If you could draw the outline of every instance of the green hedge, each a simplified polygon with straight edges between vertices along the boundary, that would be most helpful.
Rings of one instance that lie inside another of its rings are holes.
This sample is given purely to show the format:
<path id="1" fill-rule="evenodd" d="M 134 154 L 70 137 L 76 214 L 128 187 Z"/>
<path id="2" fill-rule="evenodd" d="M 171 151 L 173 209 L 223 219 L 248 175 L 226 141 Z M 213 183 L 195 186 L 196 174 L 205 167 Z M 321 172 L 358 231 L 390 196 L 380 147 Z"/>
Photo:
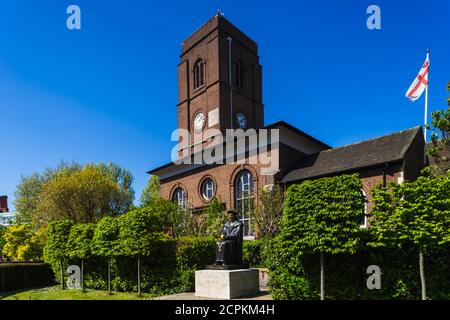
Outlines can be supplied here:
<path id="1" fill-rule="evenodd" d="M 260 267 L 262 268 L 267 266 L 266 259 L 266 252 L 265 247 L 267 242 L 262 240 L 244 240 L 243 245 L 243 261 L 250 264 L 251 267 L 259 268 Z"/>
<path id="2" fill-rule="evenodd" d="M 152 244 L 151 255 L 141 257 L 141 291 L 159 295 L 185 292 L 194 290 L 194 283 L 195 271 L 213 263 L 215 258 L 215 240 L 211 238 L 186 237 L 175 240 L 161 240 Z M 111 285 L 113 290 L 126 292 L 137 291 L 137 257 L 119 255 L 112 258 L 111 273 Z M 102 290 L 107 290 L 107 258 L 93 255 L 84 260 L 85 273 L 84 278 L 86 288 Z M 81 259 L 67 258 L 64 262 L 64 268 L 72 264 L 80 265 Z M 59 264 L 54 264 L 55 273 L 59 272 Z"/>
<path id="3" fill-rule="evenodd" d="M 2 263 L 0 266 L 0 292 L 4 292 L 25 289 L 33 288 L 50 285 L 54 283 L 54 275 L 48 264 L 44 263 Z"/>
<path id="4" fill-rule="evenodd" d="M 363 246 L 356 254 L 329 255 L 325 256 L 325 271 L 326 299 L 337 299 L 341 300 L 354 299 L 389 299 L 418 300 L 421 296 L 420 289 L 419 264 L 417 250 L 413 248 L 383 249 L 375 249 Z M 320 299 L 320 272 L 319 255 L 295 254 L 288 253 L 280 247 L 279 239 L 274 239 L 270 244 L 270 254 L 267 262 L 270 272 L 270 290 L 274 299 L 289 300 Z M 429 252 L 426 256 L 427 266 L 427 279 L 428 297 L 432 299 L 450 299 L 450 249 L 446 250 Z M 365 284 L 369 275 L 365 272 L 370 265 L 378 265 L 381 269 L 381 290 L 369 290 Z"/>

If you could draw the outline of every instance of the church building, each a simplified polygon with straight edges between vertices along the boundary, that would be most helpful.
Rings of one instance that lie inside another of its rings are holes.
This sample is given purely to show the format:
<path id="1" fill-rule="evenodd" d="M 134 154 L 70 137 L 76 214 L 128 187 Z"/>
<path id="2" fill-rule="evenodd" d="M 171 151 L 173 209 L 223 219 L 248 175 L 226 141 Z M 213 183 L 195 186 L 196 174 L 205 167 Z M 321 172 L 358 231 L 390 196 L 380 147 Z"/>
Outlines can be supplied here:
<path id="1" fill-rule="evenodd" d="M 214 197 L 218 198 L 226 208 L 234 208 L 239 211 L 245 226 L 243 236 L 250 237 L 254 234 L 251 226 L 252 210 L 262 188 L 269 188 L 278 183 L 284 188 L 307 179 L 312 179 L 349 173 L 359 173 L 365 194 L 370 208 L 370 191 L 375 185 L 392 181 L 414 180 L 418 177 L 424 161 L 424 138 L 421 126 L 345 146 L 334 148 L 284 121 L 269 124 L 265 124 L 262 84 L 262 72 L 257 44 L 221 15 L 217 14 L 187 38 L 182 44 L 180 60 L 178 67 L 178 130 L 188 134 L 180 137 L 181 145 L 178 150 L 178 160 L 193 159 L 196 154 L 205 154 L 214 140 L 208 132 L 227 136 L 227 129 L 256 133 L 258 143 L 252 147 L 250 143 L 242 147 L 233 145 L 231 155 L 227 152 L 223 155 L 212 152 L 214 156 L 232 161 L 201 162 L 173 161 L 147 173 L 159 176 L 161 184 L 161 197 L 172 200 L 181 206 L 191 206 L 199 210 L 207 206 Z M 258 155 L 265 155 L 260 159 L 271 158 L 277 165 L 265 171 L 267 162 L 255 160 L 254 148 Z M 267 143 L 262 143 L 265 132 L 269 132 Z M 367 218 L 360 222 L 362 227 L 367 226 Z M 218 140 L 215 146 L 224 144 L 225 140 Z"/>

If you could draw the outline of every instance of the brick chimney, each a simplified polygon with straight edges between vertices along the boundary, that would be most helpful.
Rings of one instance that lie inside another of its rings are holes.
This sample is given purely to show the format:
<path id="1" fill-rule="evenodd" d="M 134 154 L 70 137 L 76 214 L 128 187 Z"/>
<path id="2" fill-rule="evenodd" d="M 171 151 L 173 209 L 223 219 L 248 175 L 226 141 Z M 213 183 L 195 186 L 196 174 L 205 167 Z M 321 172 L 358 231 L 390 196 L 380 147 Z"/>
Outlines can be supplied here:
<path id="1" fill-rule="evenodd" d="M 6 196 L 0 196 L 0 212 L 7 212 L 9 211 L 7 201 L 8 197 Z"/>

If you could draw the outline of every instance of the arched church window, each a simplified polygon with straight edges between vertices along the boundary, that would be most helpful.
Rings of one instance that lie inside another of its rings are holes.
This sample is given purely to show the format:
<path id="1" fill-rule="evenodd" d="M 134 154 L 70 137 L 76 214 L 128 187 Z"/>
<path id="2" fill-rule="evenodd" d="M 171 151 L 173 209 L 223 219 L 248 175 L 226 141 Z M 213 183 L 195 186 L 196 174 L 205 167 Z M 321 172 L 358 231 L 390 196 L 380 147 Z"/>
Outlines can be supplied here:
<path id="1" fill-rule="evenodd" d="M 179 187 L 174 190 L 172 198 L 173 202 L 179 206 L 180 207 L 184 207 L 186 203 L 186 193 L 183 188 Z"/>
<path id="2" fill-rule="evenodd" d="M 197 61 L 194 66 L 194 89 L 195 89 L 199 88 L 205 84 L 205 65 L 204 61 L 200 59 L 200 60 Z"/>
<path id="3" fill-rule="evenodd" d="M 246 170 L 240 172 L 236 179 L 235 184 L 235 207 L 237 211 L 241 214 L 241 220 L 244 224 L 244 236 L 249 236 L 250 227 L 251 213 L 253 209 L 254 203 L 254 184 L 253 177 L 250 171 Z"/>

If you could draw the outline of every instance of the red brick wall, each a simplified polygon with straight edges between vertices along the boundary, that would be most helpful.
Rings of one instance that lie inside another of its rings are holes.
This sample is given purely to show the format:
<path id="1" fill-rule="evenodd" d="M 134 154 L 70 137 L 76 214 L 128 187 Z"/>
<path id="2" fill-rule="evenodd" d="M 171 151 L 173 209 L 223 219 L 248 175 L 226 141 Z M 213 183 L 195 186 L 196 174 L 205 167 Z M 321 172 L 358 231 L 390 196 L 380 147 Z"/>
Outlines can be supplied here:
<path id="1" fill-rule="evenodd" d="M 9 208 L 8 210 L 7 197 L 7 196 L 0 196 L 0 212 L 8 212 Z"/>
<path id="2" fill-rule="evenodd" d="M 261 175 L 258 165 L 240 164 L 226 164 L 205 170 L 199 172 L 190 174 L 172 181 L 161 182 L 161 196 L 167 199 L 171 199 L 174 191 L 177 187 L 181 187 L 185 190 L 187 197 L 189 203 L 196 207 L 201 207 L 207 205 L 208 201 L 204 200 L 201 194 L 201 183 L 206 177 L 210 177 L 215 181 L 216 187 L 216 197 L 226 204 L 226 208 L 230 208 L 234 207 L 235 200 L 234 191 L 235 193 L 234 183 L 237 176 L 243 170 L 248 170 L 252 173 L 254 181 L 255 200 L 257 200 L 260 188 L 268 184 L 274 183 L 273 176 L 265 176 Z"/>
<path id="3" fill-rule="evenodd" d="M 238 59 L 244 62 L 244 77 L 245 85 L 243 89 L 236 88 L 233 92 L 233 113 L 241 111 L 247 115 L 248 121 L 248 127 L 259 128 L 264 126 L 264 120 L 262 100 L 262 78 L 256 44 L 222 17 L 216 16 L 193 34 L 182 45 L 181 61 L 178 67 L 178 127 L 193 132 L 193 120 L 197 113 L 201 112 L 207 116 L 210 111 L 219 108 L 219 124 L 213 127 L 223 131 L 230 126 L 230 102 L 230 91 L 228 69 L 228 46 L 227 37 L 231 36 L 233 40 L 232 47 L 232 70 L 234 75 L 235 65 Z M 205 63 L 205 86 L 195 89 L 193 79 L 193 69 L 195 64 L 201 58 Z M 207 129 L 207 121 L 204 129 Z"/>

